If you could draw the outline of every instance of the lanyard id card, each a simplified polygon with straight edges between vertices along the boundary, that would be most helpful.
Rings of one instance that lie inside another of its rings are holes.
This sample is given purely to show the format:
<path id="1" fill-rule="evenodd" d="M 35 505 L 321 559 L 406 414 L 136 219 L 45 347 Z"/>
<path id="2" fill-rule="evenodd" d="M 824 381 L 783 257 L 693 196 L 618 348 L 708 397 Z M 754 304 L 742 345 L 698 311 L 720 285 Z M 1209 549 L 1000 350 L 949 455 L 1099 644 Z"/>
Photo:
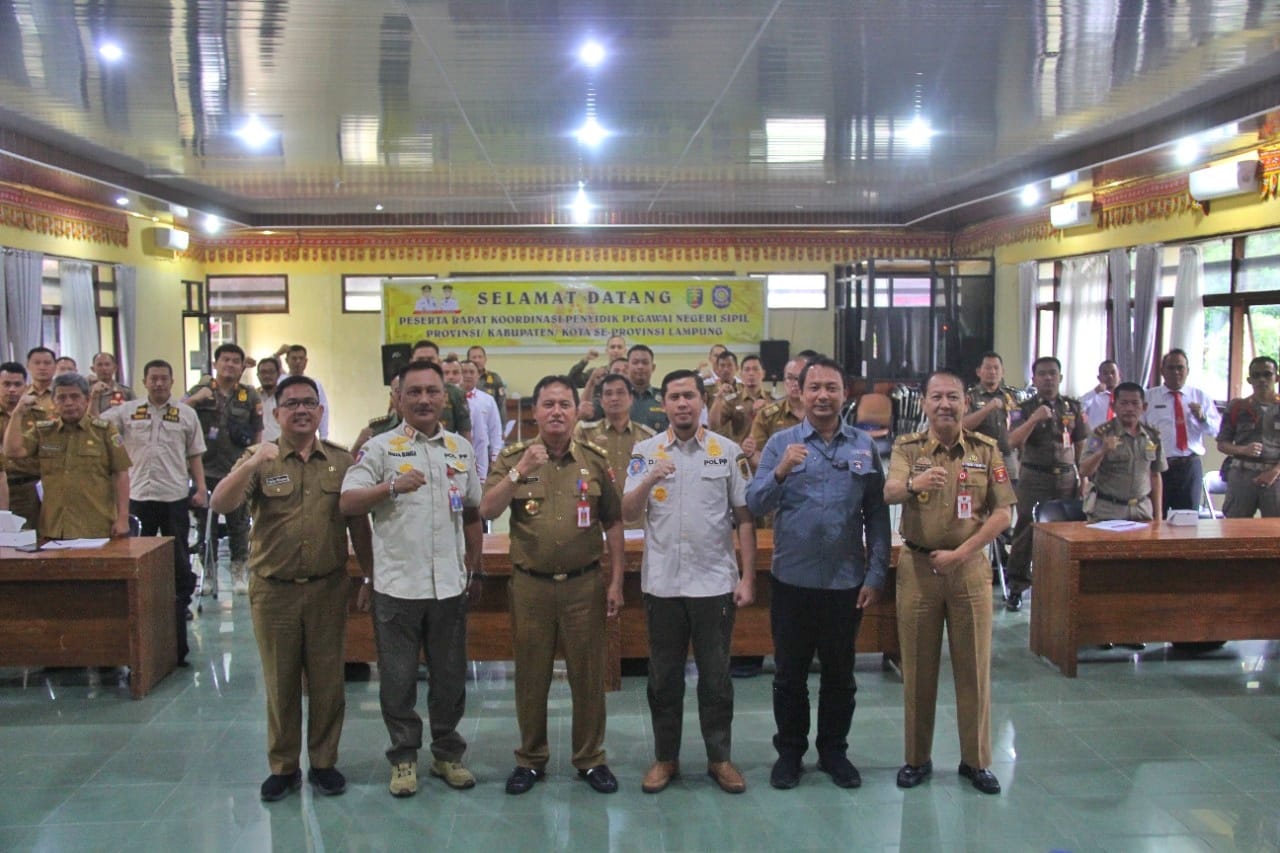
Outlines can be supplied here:
<path id="1" fill-rule="evenodd" d="M 957 498 L 957 518 L 964 520 L 971 519 L 973 515 L 972 495 L 967 485 L 967 472 L 962 468 L 958 475 L 959 487 Z"/>
<path id="2" fill-rule="evenodd" d="M 590 505 L 587 499 L 587 481 L 579 478 L 578 485 L 580 496 L 577 506 L 577 526 L 581 529 L 589 528 L 592 525 Z"/>
<path id="3" fill-rule="evenodd" d="M 447 468 L 448 478 L 449 483 L 448 498 L 451 513 L 461 513 L 463 510 L 463 497 L 455 479 L 455 472 L 453 468 Z"/>

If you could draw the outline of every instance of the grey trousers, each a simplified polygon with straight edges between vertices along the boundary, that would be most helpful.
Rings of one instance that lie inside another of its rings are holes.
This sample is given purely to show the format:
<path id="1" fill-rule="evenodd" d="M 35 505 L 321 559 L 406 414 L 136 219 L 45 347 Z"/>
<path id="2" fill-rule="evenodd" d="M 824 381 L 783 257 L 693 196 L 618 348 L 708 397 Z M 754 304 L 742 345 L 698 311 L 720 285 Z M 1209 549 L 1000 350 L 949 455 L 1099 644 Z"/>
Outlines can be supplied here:
<path id="1" fill-rule="evenodd" d="M 648 688 L 648 697 L 655 737 L 655 754 L 658 761 L 678 760 L 681 743 L 685 686 L 685 666 L 691 642 L 698 671 L 697 693 L 700 725 L 709 763 L 730 760 L 734 692 L 730 671 L 730 647 L 736 612 L 731 593 L 717 596 L 668 598 L 645 595 L 650 654 Z"/>
<path id="2" fill-rule="evenodd" d="M 436 759 L 459 762 L 468 744 L 456 730 L 465 710 L 466 656 L 466 595 L 444 599 L 400 599 L 374 591 L 372 599 L 380 685 L 379 695 L 383 718 L 392 744 L 385 753 L 392 764 L 416 762 L 422 743 L 423 722 L 416 710 L 419 650 L 425 651 L 428 676 L 427 705 L 431 736 L 431 752 Z"/>

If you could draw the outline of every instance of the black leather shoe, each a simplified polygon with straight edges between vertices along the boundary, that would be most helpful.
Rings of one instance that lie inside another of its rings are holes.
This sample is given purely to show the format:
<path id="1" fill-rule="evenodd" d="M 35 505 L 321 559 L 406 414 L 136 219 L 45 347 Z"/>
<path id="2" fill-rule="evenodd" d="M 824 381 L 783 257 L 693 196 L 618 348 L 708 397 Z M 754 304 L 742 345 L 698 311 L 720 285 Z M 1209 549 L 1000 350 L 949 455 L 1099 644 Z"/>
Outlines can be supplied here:
<path id="1" fill-rule="evenodd" d="M 959 775 L 970 780 L 973 786 L 984 794 L 998 794 L 1002 791 L 1000 784 L 995 776 L 990 770 L 981 768 L 974 768 L 964 763 L 960 763 L 958 770 Z"/>
<path id="2" fill-rule="evenodd" d="M 896 783 L 899 788 L 906 789 L 914 788 L 923 782 L 932 772 L 932 762 L 930 760 L 919 766 L 904 764 L 897 773 Z"/>
<path id="3" fill-rule="evenodd" d="M 313 768 L 308 770 L 308 782 L 320 793 L 327 796 L 336 796 L 344 793 L 346 789 L 346 781 L 343 775 L 335 768 Z"/>
<path id="4" fill-rule="evenodd" d="M 833 754 L 820 757 L 817 766 L 820 771 L 827 773 L 838 787 L 851 789 L 861 787 L 860 773 L 844 754 Z"/>
<path id="5" fill-rule="evenodd" d="M 1008 612 L 1017 612 L 1021 610 L 1022 604 L 1021 592 L 1010 591 L 1005 600 L 1005 607 Z"/>
<path id="6" fill-rule="evenodd" d="M 545 771 L 523 766 L 516 766 L 508 778 L 505 785 L 506 794 L 519 795 L 528 792 L 535 784 L 543 779 Z"/>
<path id="7" fill-rule="evenodd" d="M 586 780 L 593 789 L 599 793 L 610 794 L 618 791 L 618 781 L 607 765 L 602 764 L 585 770 L 579 768 L 578 775 Z"/>
<path id="8" fill-rule="evenodd" d="M 772 767 L 770 778 L 770 786 L 779 789 L 792 789 L 798 785 L 800 776 L 803 771 L 803 767 L 799 757 L 785 756 L 780 756 Z"/>
<path id="9" fill-rule="evenodd" d="M 279 801 L 300 788 L 303 775 L 299 769 L 290 774 L 271 774 L 262 784 L 260 790 L 260 799 L 266 802 Z"/>

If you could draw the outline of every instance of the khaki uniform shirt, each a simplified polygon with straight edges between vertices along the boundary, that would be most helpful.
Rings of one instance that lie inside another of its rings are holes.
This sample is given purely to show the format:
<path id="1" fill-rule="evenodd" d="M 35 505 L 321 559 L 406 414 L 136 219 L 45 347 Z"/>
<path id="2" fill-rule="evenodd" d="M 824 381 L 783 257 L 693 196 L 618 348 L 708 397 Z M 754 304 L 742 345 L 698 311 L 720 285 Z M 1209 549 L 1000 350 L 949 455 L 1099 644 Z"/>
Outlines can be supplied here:
<path id="1" fill-rule="evenodd" d="M 937 466 L 947 468 L 947 483 L 943 488 L 908 497 L 903 506 L 900 528 L 902 538 L 913 545 L 932 550 L 950 550 L 958 547 L 977 532 L 994 511 L 1017 502 L 1002 455 L 995 440 L 979 433 L 963 430 L 955 446 L 948 448 L 925 431 L 902 436 L 894 442 L 888 479 L 901 481 Z M 969 518 L 961 518 L 961 495 L 968 495 Z"/>
<path id="2" fill-rule="evenodd" d="M 123 403 L 135 400 L 135 395 L 132 389 L 119 383 L 113 383 L 111 389 L 93 396 L 98 410 L 104 414 L 112 408 L 113 401 Z"/>
<path id="3" fill-rule="evenodd" d="M 58 539 L 108 537 L 116 517 L 116 495 L 114 475 L 129 469 L 131 462 L 119 432 L 107 422 L 86 415 L 76 424 L 66 424 L 60 419 L 41 421 L 22 435 L 27 454 L 38 458 L 43 488 L 43 499 L 37 531 L 43 537 Z"/>
<path id="4" fill-rule="evenodd" d="M 1232 444 L 1247 445 L 1257 442 L 1262 444 L 1263 451 L 1260 457 L 1233 457 L 1231 465 L 1245 470 L 1260 471 L 1273 466 L 1280 460 L 1280 404 L 1275 402 L 1261 403 L 1251 397 L 1233 399 L 1228 406 L 1217 435 L 1218 440 Z"/>
<path id="5" fill-rule="evenodd" d="M 206 476 L 220 480 L 230 471 L 263 428 L 261 399 L 251 386 L 239 384 L 228 394 L 222 394 L 213 379 L 208 384 L 193 386 L 188 392 L 188 397 L 203 387 L 212 387 L 215 398 L 204 400 L 192 406 L 197 413 L 206 441 L 206 452 L 203 460 Z"/>
<path id="6" fill-rule="evenodd" d="M 1129 506 L 1145 509 L 1145 517 L 1150 518 L 1152 509 L 1149 499 L 1152 473 L 1160 473 L 1168 469 L 1158 429 L 1139 422 L 1136 436 L 1126 432 L 1118 419 L 1112 419 L 1095 429 L 1086 444 L 1085 457 L 1090 456 L 1102 449 L 1106 437 L 1114 435 L 1120 437 L 1120 444 L 1106 455 L 1091 478 L 1089 494 L 1085 497 L 1084 508 L 1089 517 L 1110 517 L 1118 513 L 1125 518 L 1124 507 Z"/>
<path id="7" fill-rule="evenodd" d="M 549 460 L 515 487 L 510 507 L 510 555 L 514 565 L 532 572 L 551 574 L 578 570 L 600 560 L 604 548 L 603 528 L 622 519 L 621 494 L 613 483 L 613 476 L 604 451 L 591 444 L 574 440 L 561 460 Z M 492 465 L 486 483 L 489 487 L 507 477 L 528 448 L 542 439 L 534 439 L 504 448 Z M 585 494 L 589 516 L 587 528 L 578 527 L 578 507 Z"/>
<path id="8" fill-rule="evenodd" d="M 499 410 L 500 418 L 505 422 L 506 416 L 506 400 L 507 394 L 505 381 L 495 372 L 486 370 L 481 372 L 478 381 L 478 387 L 494 398 Z"/>
<path id="9" fill-rule="evenodd" d="M 756 452 L 762 452 L 769 438 L 775 433 L 800 423 L 801 419 L 791 409 L 789 400 L 785 399 L 771 404 L 760 410 L 752 423 L 750 431 L 750 437 L 756 440 Z"/>
<path id="10" fill-rule="evenodd" d="M 1089 434 L 1079 401 L 1073 398 L 1059 396 L 1050 403 L 1043 400 L 1037 395 L 1027 400 L 1011 414 L 1010 428 L 1016 428 L 1036 410 L 1043 405 L 1050 406 L 1055 416 L 1036 425 L 1020 450 L 1020 462 L 1022 466 L 1033 466 L 1043 468 L 1076 465 L 1074 445 L 1086 441 Z"/>
<path id="11" fill-rule="evenodd" d="M 189 496 L 189 457 L 202 455 L 206 448 L 198 417 L 193 409 L 172 399 L 162 406 L 153 406 L 147 399 L 128 402 L 104 411 L 101 417 L 119 431 L 133 464 L 130 473 L 130 496 L 132 500 L 143 501 L 176 502 Z"/>
<path id="12" fill-rule="evenodd" d="M 651 467 L 667 457 L 675 461 L 676 471 L 650 489 L 645 511 L 645 541 L 641 580 L 643 593 L 664 597 L 708 597 L 731 593 L 740 578 L 734 543 L 734 508 L 746 506 L 746 493 L 751 474 L 745 455 L 737 444 L 701 427 L 690 440 L 680 442 L 671 430 L 637 444 L 627 469 L 626 491 L 638 489 Z"/>
<path id="13" fill-rule="evenodd" d="M 750 434 L 752 424 L 756 414 L 755 401 L 768 398 L 762 387 L 752 393 L 747 391 L 740 383 L 734 393 L 722 401 L 718 419 L 711 420 L 709 415 L 708 425 L 715 431 L 728 437 L 736 443 L 741 444 Z M 709 413 L 712 406 L 708 406 Z M 713 396 L 712 403 L 716 402 Z"/>
<path id="14" fill-rule="evenodd" d="M 16 482 L 21 483 L 29 482 L 39 478 L 40 472 L 40 464 L 38 458 L 30 457 L 18 459 L 9 459 L 0 452 L 0 470 L 5 472 L 10 483 Z M 38 421 L 45 419 L 41 412 L 33 408 L 28 410 L 24 416 L 22 427 L 24 431 L 32 430 Z M 11 413 L 7 412 L 0 408 L 0 437 L 1 439 L 12 417 Z"/>
<path id="15" fill-rule="evenodd" d="M 588 441 L 605 451 L 617 487 L 620 495 L 626 476 L 627 467 L 636 444 L 655 435 L 655 430 L 630 420 L 622 431 L 615 430 L 606 418 L 595 422 L 579 423 L 575 429 L 575 441 Z"/>
<path id="16" fill-rule="evenodd" d="M 33 385 L 29 385 L 23 390 L 23 395 L 36 395 L 36 400 L 33 407 L 43 413 L 43 417 L 39 417 L 36 419 L 53 419 L 57 418 L 57 411 L 53 401 L 52 392 L 52 383 L 44 392 L 36 392 Z"/>
<path id="17" fill-rule="evenodd" d="M 1013 413 L 1019 409 L 1014 389 L 1001 383 L 994 391 L 987 391 L 980 383 L 968 388 L 969 413 L 976 412 L 983 408 L 989 400 L 998 398 L 1004 400 L 1004 408 L 989 412 L 978 427 L 974 431 L 995 439 L 1001 452 L 1006 455 L 1011 450 L 1008 440 L 1009 425 Z"/>
<path id="18" fill-rule="evenodd" d="M 279 457 L 252 473 L 244 495 L 252 514 L 250 569 L 260 577 L 287 580 L 322 577 L 344 569 L 348 555 L 347 521 L 338 508 L 343 477 L 355 461 L 345 448 L 319 439 L 305 463 L 288 439 L 282 436 L 276 443 L 279 447 Z M 242 465 L 252 456 L 256 445 L 247 449 L 235 467 Z"/>
<path id="19" fill-rule="evenodd" d="M 374 587 L 377 592 L 401 599 L 447 599 L 465 592 L 466 574 L 462 511 L 451 508 L 451 489 L 456 488 L 464 507 L 478 507 L 481 497 L 481 483 L 477 472 L 474 448 L 463 437 L 440 428 L 430 438 L 406 423 L 396 430 L 373 437 L 360 449 L 357 463 L 347 471 L 342 484 L 343 492 L 388 482 L 399 474 L 418 469 L 427 479 L 423 487 L 377 503 L 371 511 L 374 540 Z"/>

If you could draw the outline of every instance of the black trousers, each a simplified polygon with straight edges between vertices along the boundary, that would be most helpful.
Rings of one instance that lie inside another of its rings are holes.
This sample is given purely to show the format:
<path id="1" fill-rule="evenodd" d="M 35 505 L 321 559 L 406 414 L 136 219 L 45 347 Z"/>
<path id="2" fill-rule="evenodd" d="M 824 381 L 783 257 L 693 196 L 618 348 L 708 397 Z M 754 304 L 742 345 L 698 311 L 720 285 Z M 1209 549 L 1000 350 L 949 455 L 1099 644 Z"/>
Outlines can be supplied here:
<path id="1" fill-rule="evenodd" d="M 1163 486 L 1163 506 L 1169 509 L 1199 509 L 1203 485 L 1202 461 L 1199 455 L 1192 454 L 1188 456 L 1167 456 L 1168 470 L 1161 474 Z"/>
<path id="2" fill-rule="evenodd" d="M 781 582 L 771 575 L 771 625 L 774 644 L 775 672 L 773 683 L 773 704 L 777 732 L 774 737 L 774 746 L 780 756 L 800 757 L 807 751 L 810 726 L 810 708 L 807 684 L 809 668 L 816 653 L 821 663 L 816 745 L 819 756 L 845 754 L 848 746 L 847 738 L 855 708 L 856 683 L 854 678 L 855 642 L 862 615 L 856 604 L 860 588 L 834 590 L 798 587 Z"/>
<path id="3" fill-rule="evenodd" d="M 185 498 L 173 502 L 129 500 L 130 513 L 141 521 L 141 536 L 170 536 L 174 539 L 175 618 L 178 662 L 184 661 L 189 652 L 186 612 L 195 586 L 195 578 L 191 568 L 188 539 L 190 529 L 189 500 Z"/>

